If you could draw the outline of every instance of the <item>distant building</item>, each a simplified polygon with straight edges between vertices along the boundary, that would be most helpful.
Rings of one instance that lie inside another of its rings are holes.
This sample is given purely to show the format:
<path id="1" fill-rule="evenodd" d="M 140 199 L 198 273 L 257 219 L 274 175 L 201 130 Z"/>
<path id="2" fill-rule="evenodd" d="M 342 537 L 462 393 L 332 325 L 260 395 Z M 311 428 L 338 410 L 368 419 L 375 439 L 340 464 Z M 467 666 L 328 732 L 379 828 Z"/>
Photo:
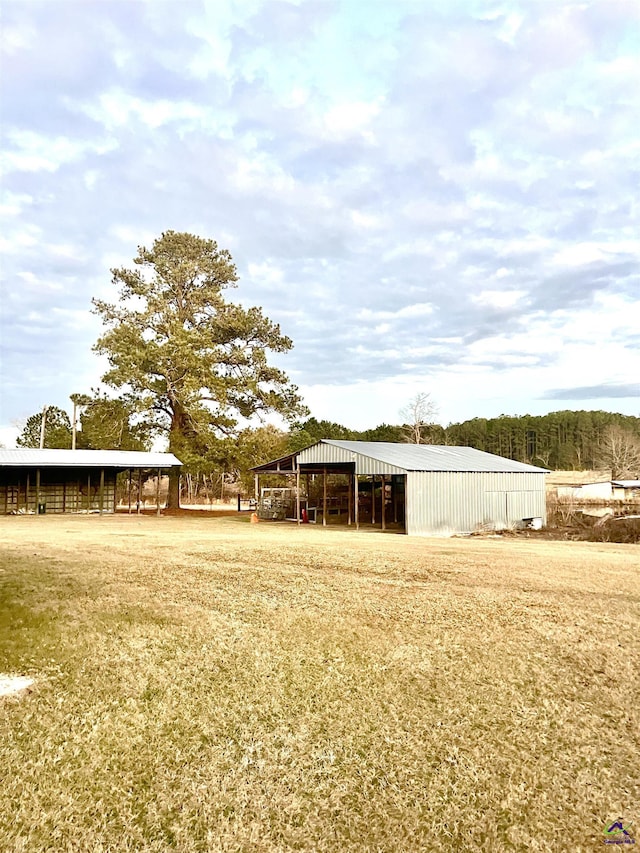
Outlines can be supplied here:
<path id="1" fill-rule="evenodd" d="M 158 473 L 182 464 L 173 454 L 132 451 L 67 450 L 57 449 L 24 449 L 12 450 L 0 449 L 0 514 L 35 513 L 114 512 L 116 501 L 116 475 L 128 470 L 131 478 L 133 471 Z"/>
<path id="2" fill-rule="evenodd" d="M 546 482 L 547 492 L 556 496 L 560 499 L 591 500 L 610 500 L 612 496 L 611 470 L 602 470 L 566 471 L 552 471 L 547 475 Z"/>
<path id="3" fill-rule="evenodd" d="M 640 500 L 640 480 L 612 480 L 613 497 L 614 499 L 625 500 Z"/>

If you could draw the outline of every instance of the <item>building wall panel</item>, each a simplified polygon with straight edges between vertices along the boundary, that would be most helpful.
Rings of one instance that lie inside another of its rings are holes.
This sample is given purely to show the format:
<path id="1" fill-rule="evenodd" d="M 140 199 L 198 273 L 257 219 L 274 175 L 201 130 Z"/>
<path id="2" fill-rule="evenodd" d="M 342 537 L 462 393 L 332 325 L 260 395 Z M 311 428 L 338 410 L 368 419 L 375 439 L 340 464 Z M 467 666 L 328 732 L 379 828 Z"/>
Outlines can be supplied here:
<path id="1" fill-rule="evenodd" d="M 299 452 L 298 461 L 299 466 L 311 465 L 355 463 L 355 469 L 357 474 L 364 476 L 387 474 L 404 474 L 405 470 L 396 466 L 366 456 L 351 450 L 328 444 L 321 443 Z"/>
<path id="2" fill-rule="evenodd" d="M 5 471 L 0 472 L 0 513 L 5 514 L 36 512 L 38 503 L 44 504 L 46 513 L 51 514 L 99 511 L 101 506 L 100 493 L 100 475 L 98 471 L 88 472 L 75 470 L 64 472 L 45 469 L 41 471 L 40 488 L 36 489 L 36 471 Z M 102 499 L 102 512 L 113 512 L 115 507 L 116 485 L 116 474 L 112 471 L 105 471 L 104 487 Z"/>
<path id="3" fill-rule="evenodd" d="M 546 505 L 543 473 L 441 472 L 409 472 L 407 476 L 406 499 L 406 527 L 408 535 L 447 535 L 470 533 L 479 529 L 500 529 L 521 523 L 524 518 L 541 518 L 546 524 Z"/>

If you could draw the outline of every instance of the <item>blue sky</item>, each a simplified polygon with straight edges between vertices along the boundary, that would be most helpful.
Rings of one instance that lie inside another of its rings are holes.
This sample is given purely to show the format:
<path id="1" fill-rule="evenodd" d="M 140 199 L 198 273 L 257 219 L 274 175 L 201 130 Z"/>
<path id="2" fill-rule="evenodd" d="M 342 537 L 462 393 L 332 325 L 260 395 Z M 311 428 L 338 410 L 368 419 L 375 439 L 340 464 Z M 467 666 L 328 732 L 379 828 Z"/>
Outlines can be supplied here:
<path id="1" fill-rule="evenodd" d="M 640 415 L 640 85 L 640 5 L 634 0 L 526 2 L 338 2 L 188 2 L 8 1 L 2 8 L 1 183 L 0 441 L 10 443 L 19 422 L 47 403 L 69 408 L 69 395 L 96 387 L 105 366 L 91 351 L 101 326 L 90 310 L 91 296 L 115 299 L 109 268 L 127 263 L 166 229 L 192 231 L 232 251 L 241 279 L 231 298 L 261 307 L 296 344 L 279 362 L 300 388 L 314 415 L 360 428 L 398 420 L 399 409 L 418 392 L 431 392 L 443 421 L 591 407 Z"/>

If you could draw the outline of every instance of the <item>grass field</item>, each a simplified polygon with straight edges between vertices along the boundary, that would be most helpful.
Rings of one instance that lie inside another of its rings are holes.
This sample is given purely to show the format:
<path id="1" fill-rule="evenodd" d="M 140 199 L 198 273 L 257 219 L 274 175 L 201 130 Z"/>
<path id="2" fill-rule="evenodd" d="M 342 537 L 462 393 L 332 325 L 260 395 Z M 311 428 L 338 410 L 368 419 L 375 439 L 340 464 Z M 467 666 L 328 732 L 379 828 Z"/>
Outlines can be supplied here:
<path id="1" fill-rule="evenodd" d="M 34 690 L 0 700 L 0 851 L 527 851 L 603 849 L 605 823 L 621 816 L 640 835 L 640 547 L 628 545 L 501 539 L 422 540 L 380 533 L 249 523 L 247 518 L 47 517 L 0 518 L 0 673 L 33 676 Z"/>

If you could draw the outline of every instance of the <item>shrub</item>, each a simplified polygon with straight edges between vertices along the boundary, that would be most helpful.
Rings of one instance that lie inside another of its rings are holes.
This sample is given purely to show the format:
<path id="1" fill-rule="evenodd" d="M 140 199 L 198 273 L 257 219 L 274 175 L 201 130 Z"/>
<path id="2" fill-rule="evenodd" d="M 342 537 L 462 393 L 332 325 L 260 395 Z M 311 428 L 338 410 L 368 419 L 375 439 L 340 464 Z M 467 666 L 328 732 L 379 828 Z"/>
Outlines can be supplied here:
<path id="1" fill-rule="evenodd" d="M 614 518 L 607 520 L 604 524 L 593 527 L 585 532 L 583 538 L 589 541 L 611 542 L 622 543 L 640 543 L 640 517 L 633 517 L 629 518 Z"/>

